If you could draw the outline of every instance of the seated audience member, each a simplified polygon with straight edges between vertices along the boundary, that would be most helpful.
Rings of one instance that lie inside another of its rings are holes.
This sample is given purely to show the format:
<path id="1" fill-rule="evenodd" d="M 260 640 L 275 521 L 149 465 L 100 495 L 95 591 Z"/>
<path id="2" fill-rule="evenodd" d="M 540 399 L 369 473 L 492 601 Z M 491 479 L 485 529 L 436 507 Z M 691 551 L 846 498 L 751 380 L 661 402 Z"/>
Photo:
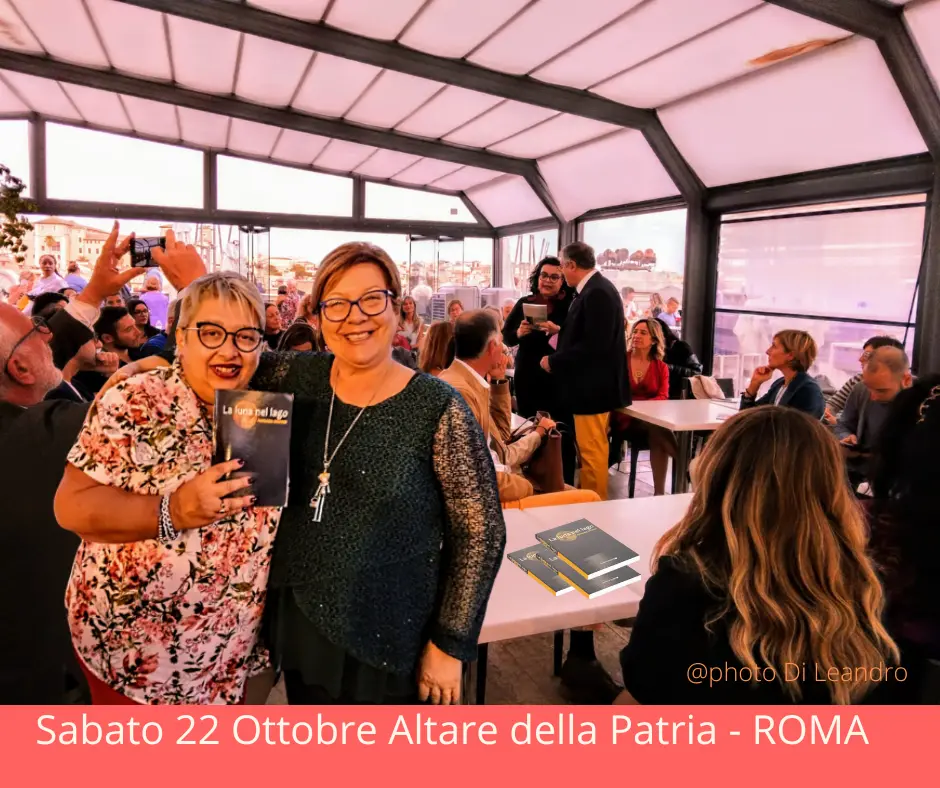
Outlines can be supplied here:
<path id="1" fill-rule="evenodd" d="M 463 313 L 464 309 L 462 302 L 457 299 L 450 300 L 447 305 L 447 311 L 448 319 L 452 324 Z"/>
<path id="2" fill-rule="evenodd" d="M 159 334 L 161 330 L 151 325 L 151 318 L 149 308 L 146 303 L 139 298 L 133 298 L 128 300 L 126 308 L 134 319 L 139 329 L 144 333 L 146 341 Z"/>
<path id="3" fill-rule="evenodd" d="M 11 305 L 0 305 L 0 499 L 0 537 L 4 546 L 0 556 L 0 574 L 8 591 L 0 601 L 3 646 L 0 650 L 0 704 L 53 705 L 69 701 L 69 691 L 82 685 L 73 653 L 61 602 L 79 540 L 58 527 L 53 510 L 53 498 L 69 451 L 87 413 L 87 403 L 42 400 L 62 379 L 60 371 L 79 350 L 93 341 L 92 328 L 100 301 L 141 271 L 116 270 L 128 244 L 117 244 L 118 228 L 116 223 L 84 292 L 63 309 L 54 311 L 46 322 L 36 315 L 32 321 Z"/>
<path id="4" fill-rule="evenodd" d="M 735 415 L 708 441 L 696 467 L 694 498 L 684 519 L 661 538 L 653 553 L 653 573 L 647 583 L 631 636 L 620 657 L 626 691 L 618 703 L 704 705 L 731 704 L 844 704 L 860 702 L 876 686 L 863 669 L 898 664 L 898 650 L 882 623 L 883 594 L 875 569 L 866 552 L 866 530 L 863 516 L 844 480 L 838 443 L 820 422 L 788 408 L 763 407 Z M 700 665 L 706 677 L 711 670 L 722 670 L 721 682 L 690 682 L 689 666 Z M 743 669 L 772 677 L 768 680 L 753 681 L 741 677 Z M 806 667 L 805 674 L 794 675 L 793 665 Z"/>
<path id="5" fill-rule="evenodd" d="M 850 395 L 835 427 L 835 434 L 845 448 L 847 456 L 846 461 L 851 482 L 854 488 L 868 479 L 871 455 L 879 441 L 879 437 L 893 400 L 904 388 L 909 388 L 912 382 L 908 358 L 903 350 L 892 346 L 876 349 L 867 361 L 862 376 L 862 385 L 856 387 Z"/>
<path id="6" fill-rule="evenodd" d="M 279 342 L 283 333 L 283 326 L 279 309 L 278 304 L 268 303 L 265 307 L 264 339 L 270 350 L 277 350 Z"/>
<path id="7" fill-rule="evenodd" d="M 301 352 L 311 352 L 317 349 L 317 337 L 313 327 L 304 322 L 295 322 L 283 332 L 277 349 Z"/>
<path id="8" fill-rule="evenodd" d="M 502 306 L 501 313 L 504 325 L 508 319 L 510 314 L 511 314 L 516 302 L 512 299 L 505 299 Z"/>
<path id="9" fill-rule="evenodd" d="M 682 399 L 685 380 L 702 374 L 703 366 L 690 345 L 675 334 L 667 323 L 659 318 L 657 318 L 664 335 L 665 347 L 665 353 L 664 360 L 669 369 L 670 380 L 669 399 Z"/>
<path id="10" fill-rule="evenodd" d="M 507 444 L 512 432 L 511 421 L 511 399 L 505 374 L 507 358 L 503 350 L 502 337 L 495 315 L 486 310 L 475 310 L 461 314 L 454 325 L 455 360 L 439 377 L 454 387 L 462 396 L 480 425 L 494 455 L 500 501 L 504 503 L 518 500 L 533 495 L 533 486 L 520 472 L 521 465 L 531 458 L 555 423 L 547 419 L 542 420 L 535 431 L 511 444 Z"/>
<path id="11" fill-rule="evenodd" d="M 46 292 L 41 294 L 34 299 L 31 314 L 34 316 L 42 317 L 48 320 L 54 312 L 64 308 L 68 303 L 68 298 L 61 293 L 53 292 Z"/>
<path id="12" fill-rule="evenodd" d="M 741 401 L 741 410 L 757 406 L 774 405 L 791 407 L 818 419 L 823 418 L 825 403 L 821 388 L 807 373 L 815 361 L 818 352 L 816 343 L 808 333 L 797 330 L 787 330 L 776 333 L 771 346 L 767 351 L 768 365 L 756 368 Z M 783 375 L 771 385 L 767 393 L 757 400 L 760 387 L 771 379 L 777 370 Z"/>
<path id="13" fill-rule="evenodd" d="M 419 366 L 422 372 L 438 377 L 453 363 L 455 355 L 454 348 L 454 325 L 449 320 L 432 324 L 427 333 L 419 355 Z"/>
<path id="14" fill-rule="evenodd" d="M 646 316 L 649 317 L 658 318 L 665 310 L 665 305 L 661 296 L 659 293 L 651 293 L 649 301 L 649 306 L 646 312 Z"/>
<path id="15" fill-rule="evenodd" d="M 129 378 L 108 390 L 92 410 L 71 452 L 55 500 L 55 512 L 62 527 L 82 537 L 65 597 L 74 646 L 96 705 L 163 704 L 240 704 L 248 678 L 266 667 L 267 659 L 258 643 L 273 544 L 281 508 L 255 508 L 243 489 L 252 479 L 221 480 L 240 466 L 239 460 L 212 466 L 215 391 L 246 389 L 258 365 L 263 345 L 263 303 L 254 285 L 233 271 L 203 275 L 187 287 L 181 296 L 178 355 L 175 364 Z M 104 512 L 120 511 L 120 517 L 103 518 Z"/>
<path id="16" fill-rule="evenodd" d="M 419 345 L 419 341 L 425 329 L 423 320 L 417 312 L 417 308 L 415 300 L 410 296 L 404 296 L 400 309 L 398 333 L 401 336 L 407 341 L 409 349 L 416 350 Z"/>
<path id="17" fill-rule="evenodd" d="M 621 296 L 623 301 L 626 325 L 629 326 L 639 318 L 639 309 L 635 300 L 635 296 L 636 290 L 632 287 L 626 286 L 621 289 Z"/>
<path id="18" fill-rule="evenodd" d="M 663 312 L 656 316 L 656 317 L 670 327 L 674 327 L 678 325 L 679 311 L 680 303 L 676 298 L 672 297 L 666 302 L 666 306 Z"/>
<path id="19" fill-rule="evenodd" d="M 862 380 L 862 373 L 860 372 L 845 383 L 839 391 L 829 397 L 826 403 L 826 412 L 825 421 L 830 424 L 835 425 L 838 416 L 844 409 L 851 393 Z M 874 350 L 883 347 L 895 347 L 903 351 L 903 344 L 895 338 L 887 336 L 878 336 L 870 339 L 864 344 L 862 352 L 858 360 L 863 371 Z"/>
<path id="20" fill-rule="evenodd" d="M 902 664 L 910 671 L 903 695 L 892 699 L 896 702 L 937 702 L 936 698 L 924 699 L 922 695 L 926 660 L 940 660 L 940 608 L 937 603 L 940 593 L 940 531 L 937 527 L 937 514 L 940 501 L 940 466 L 937 462 L 937 451 L 940 446 L 940 375 L 934 374 L 918 380 L 911 388 L 900 392 L 892 403 L 878 441 L 872 477 L 873 500 L 867 504 L 870 526 L 869 551 L 881 574 L 886 596 L 885 624 L 901 650 Z"/>
<path id="21" fill-rule="evenodd" d="M 299 303 L 298 310 L 295 322 L 304 322 L 312 326 L 317 329 L 317 320 L 314 308 L 313 299 L 312 295 L 308 294 L 302 297 Z"/>
<path id="22" fill-rule="evenodd" d="M 627 361 L 632 401 L 667 400 L 671 383 L 669 369 L 663 360 L 665 340 L 658 320 L 651 318 L 642 318 L 632 325 Z M 614 412 L 612 419 L 612 449 L 616 454 L 611 464 L 618 462 L 621 440 L 648 442 L 654 485 L 654 494 L 660 496 L 665 494 L 665 483 L 669 459 L 675 457 L 678 447 L 674 435 L 664 428 L 631 418 L 620 412 Z"/>

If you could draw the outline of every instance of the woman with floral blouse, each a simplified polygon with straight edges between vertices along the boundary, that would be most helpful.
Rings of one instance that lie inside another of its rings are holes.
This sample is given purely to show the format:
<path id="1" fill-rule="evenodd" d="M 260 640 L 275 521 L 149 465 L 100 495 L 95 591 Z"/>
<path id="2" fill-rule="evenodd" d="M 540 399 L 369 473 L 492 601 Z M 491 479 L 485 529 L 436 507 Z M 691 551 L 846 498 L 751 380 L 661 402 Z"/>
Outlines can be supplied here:
<path id="1" fill-rule="evenodd" d="M 59 523 L 83 537 L 65 596 L 73 643 L 90 685 L 93 702 L 100 704 L 236 704 L 243 701 L 247 678 L 267 668 L 268 658 L 258 641 L 271 556 L 281 509 L 251 507 L 251 497 L 235 497 L 251 480 L 220 481 L 239 466 L 238 460 L 212 467 L 214 391 L 246 388 L 258 365 L 263 338 L 264 308 L 255 286 L 234 273 L 213 273 L 199 278 L 183 292 L 177 334 L 178 356 L 173 365 L 131 377 L 109 390 L 92 410 L 73 450 L 55 501 Z M 109 494 L 117 490 L 126 493 L 117 507 Z"/>

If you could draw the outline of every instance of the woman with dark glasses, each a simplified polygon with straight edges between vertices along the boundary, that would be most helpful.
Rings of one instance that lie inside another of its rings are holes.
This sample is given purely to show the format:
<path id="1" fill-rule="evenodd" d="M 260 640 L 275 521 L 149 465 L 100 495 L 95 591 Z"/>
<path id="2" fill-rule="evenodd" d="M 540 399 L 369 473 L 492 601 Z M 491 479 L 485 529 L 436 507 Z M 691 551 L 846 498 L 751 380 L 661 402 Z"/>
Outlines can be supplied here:
<path id="1" fill-rule="evenodd" d="M 91 688 L 93 702 L 100 704 L 239 704 L 244 698 L 247 679 L 268 666 L 259 636 L 274 537 L 280 516 L 279 508 L 256 508 L 242 490 L 251 480 L 220 481 L 238 467 L 238 460 L 212 467 L 215 391 L 247 389 L 260 361 L 265 311 L 256 287 L 235 273 L 209 273 L 194 282 L 182 293 L 177 334 L 177 357 L 174 364 L 129 378 L 110 389 L 92 409 L 73 449 L 55 501 L 59 523 L 82 536 L 66 596 L 73 643 Z M 132 493 L 116 500 L 114 492 Z"/>

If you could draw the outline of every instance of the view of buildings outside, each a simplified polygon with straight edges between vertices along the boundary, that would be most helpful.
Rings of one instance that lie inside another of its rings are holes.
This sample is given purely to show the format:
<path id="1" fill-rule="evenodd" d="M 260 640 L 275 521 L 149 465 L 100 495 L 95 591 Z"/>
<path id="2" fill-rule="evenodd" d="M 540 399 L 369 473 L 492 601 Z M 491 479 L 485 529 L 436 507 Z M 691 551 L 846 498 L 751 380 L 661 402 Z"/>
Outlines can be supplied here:
<path id="1" fill-rule="evenodd" d="M 663 303 L 674 297 L 682 304 L 685 257 L 686 209 L 672 210 L 584 222 L 582 239 L 594 248 L 600 270 L 621 292 L 627 287 L 633 287 L 638 316 L 645 314 L 655 300 L 653 295 L 659 295 Z M 681 316 L 677 330 L 681 332 Z"/>
<path id="2" fill-rule="evenodd" d="M 519 295 L 529 291 L 528 280 L 537 263 L 547 256 L 558 256 L 559 234 L 556 228 L 546 230 L 526 234 L 507 236 L 501 239 L 502 258 L 505 262 L 510 281 L 501 282 L 502 286 L 514 289 Z"/>

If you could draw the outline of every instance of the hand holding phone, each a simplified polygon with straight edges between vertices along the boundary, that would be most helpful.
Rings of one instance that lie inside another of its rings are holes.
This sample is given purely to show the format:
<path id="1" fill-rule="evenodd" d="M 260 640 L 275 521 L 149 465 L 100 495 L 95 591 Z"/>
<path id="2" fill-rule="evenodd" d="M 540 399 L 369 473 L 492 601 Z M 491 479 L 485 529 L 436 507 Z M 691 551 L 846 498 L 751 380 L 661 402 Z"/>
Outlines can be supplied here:
<path id="1" fill-rule="evenodd" d="M 152 252 L 154 248 L 166 250 L 166 238 L 162 237 L 140 238 L 134 237 L 131 241 L 129 250 L 130 254 L 132 267 L 139 268 L 143 268 L 158 267 L 157 262 L 153 260 Z"/>

